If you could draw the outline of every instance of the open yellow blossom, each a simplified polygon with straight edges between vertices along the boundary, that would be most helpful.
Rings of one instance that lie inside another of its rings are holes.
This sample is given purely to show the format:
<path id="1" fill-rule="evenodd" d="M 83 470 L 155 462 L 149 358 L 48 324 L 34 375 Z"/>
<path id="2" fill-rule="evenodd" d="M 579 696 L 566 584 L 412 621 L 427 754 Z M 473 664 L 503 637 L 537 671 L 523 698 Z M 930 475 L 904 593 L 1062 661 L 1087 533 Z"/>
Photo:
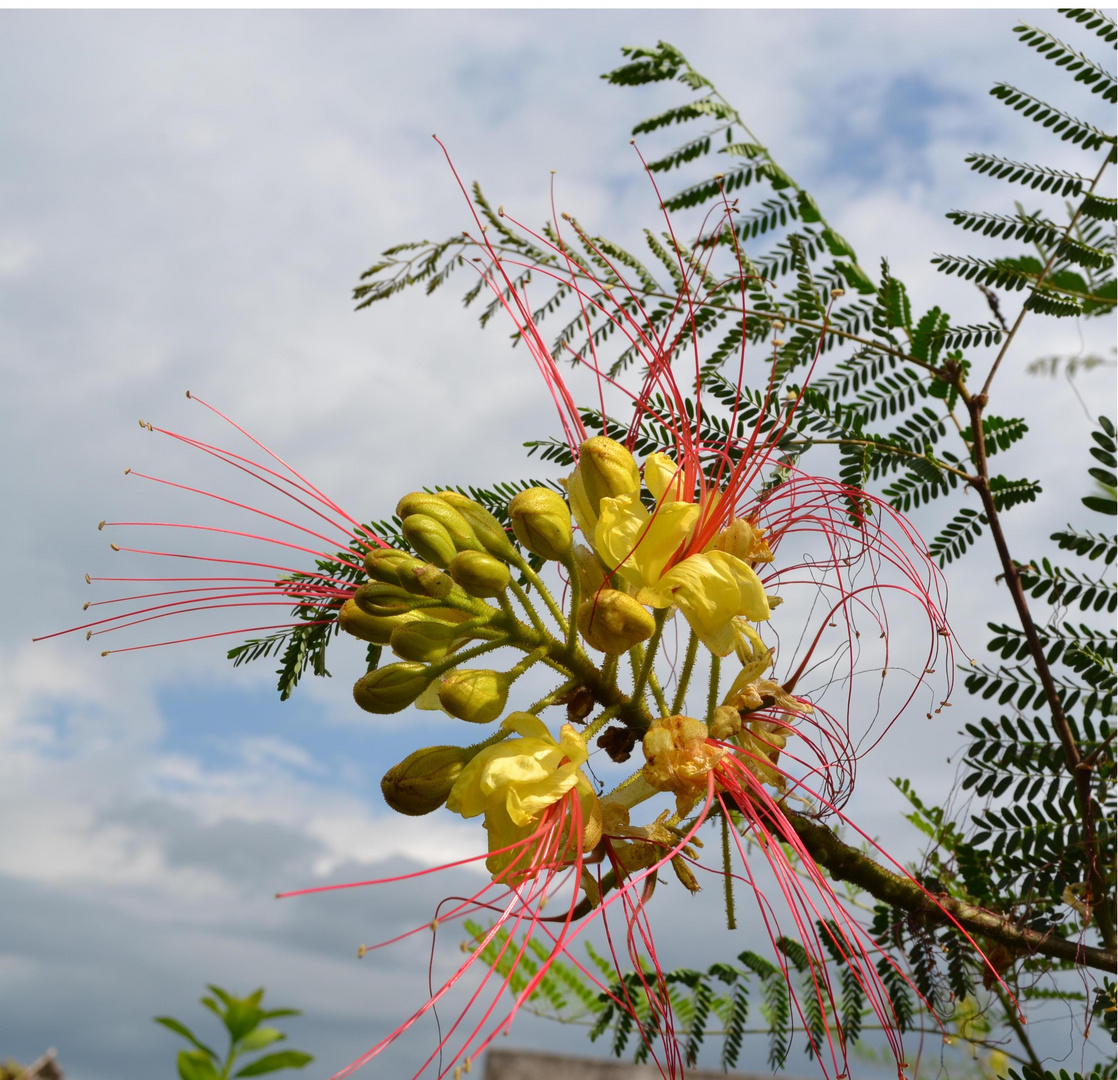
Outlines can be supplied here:
<path id="1" fill-rule="evenodd" d="M 681 556 L 704 510 L 699 504 L 677 500 L 680 473 L 667 455 L 655 454 L 646 463 L 646 483 L 659 500 L 654 512 L 647 511 L 637 493 L 602 499 L 594 535 L 595 549 L 609 568 L 617 573 L 641 603 L 660 608 L 677 605 L 706 648 L 723 657 L 733 651 L 737 637 L 731 620 L 740 616 L 756 621 L 769 619 L 770 610 L 764 587 L 754 570 L 734 554 L 715 550 Z"/>
<path id="2" fill-rule="evenodd" d="M 576 843 L 582 848 L 595 846 L 600 835 L 600 812 L 594 790 L 580 768 L 589 755 L 583 737 L 569 724 L 563 725 L 557 743 L 543 722 L 530 713 L 512 712 L 501 726 L 520 735 L 482 749 L 463 769 L 450 792 L 446 806 L 467 819 L 483 814 L 491 853 L 486 866 L 496 878 L 515 863 L 515 868 L 502 879 L 510 883 L 535 875 L 532 850 L 519 845 L 539 829 L 543 813 L 575 789 L 582 809 L 583 831 Z M 549 856 L 548 863 L 574 856 L 576 844 L 570 834 L 570 822 L 559 821 L 559 846 Z"/>

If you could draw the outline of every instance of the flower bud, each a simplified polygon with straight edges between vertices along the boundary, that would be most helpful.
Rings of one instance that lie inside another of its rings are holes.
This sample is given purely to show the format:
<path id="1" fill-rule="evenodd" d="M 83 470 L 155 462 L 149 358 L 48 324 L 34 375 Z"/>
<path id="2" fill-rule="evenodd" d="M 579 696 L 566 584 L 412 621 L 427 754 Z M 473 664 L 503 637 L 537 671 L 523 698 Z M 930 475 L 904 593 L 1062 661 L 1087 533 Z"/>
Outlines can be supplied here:
<path id="1" fill-rule="evenodd" d="M 360 609 L 370 615 L 380 617 L 392 617 L 414 609 L 417 601 L 400 587 L 377 581 L 360 586 L 355 592 L 353 600 Z"/>
<path id="2" fill-rule="evenodd" d="M 471 760 L 476 750 L 454 746 L 436 746 L 418 749 L 389 770 L 381 780 L 381 788 L 386 804 L 399 813 L 411 816 L 420 816 L 434 811 L 444 804 L 455 781 L 465 765 Z"/>
<path id="3" fill-rule="evenodd" d="M 427 663 L 432 663 L 445 657 L 463 635 L 455 624 L 431 618 L 422 618 L 398 625 L 392 632 L 389 643 L 396 654 L 405 660 Z"/>
<path id="4" fill-rule="evenodd" d="M 350 598 L 339 611 L 338 624 L 343 631 L 361 640 L 379 645 L 389 644 L 391 633 L 403 622 L 411 621 L 422 617 L 419 612 L 408 611 L 388 617 L 370 615 L 361 609 L 354 600 Z"/>
<path id="5" fill-rule="evenodd" d="M 367 673 L 354 684 L 353 695 L 356 702 L 365 711 L 378 714 L 389 714 L 399 712 L 415 701 L 432 680 L 434 676 L 429 667 L 419 663 L 394 663 Z"/>
<path id="6" fill-rule="evenodd" d="M 438 691 L 439 702 L 451 716 L 474 723 L 488 723 L 496 719 L 504 712 L 511 680 L 507 674 L 491 670 L 459 670 L 451 673 L 443 679 Z"/>
<path id="7" fill-rule="evenodd" d="M 486 553 L 471 551 L 463 551 L 456 555 L 448 566 L 450 577 L 469 594 L 475 597 L 497 597 L 507 588 L 511 578 L 510 572 L 505 563 Z"/>
<path id="8" fill-rule="evenodd" d="M 454 590 L 454 582 L 446 573 L 429 563 L 420 563 L 417 567 L 410 567 L 402 576 L 403 587 L 409 592 L 439 600 L 445 600 Z"/>
<path id="9" fill-rule="evenodd" d="M 514 532 L 518 539 L 530 552 L 548 560 L 562 560 L 569 554 L 573 541 L 573 534 L 570 511 L 564 499 L 556 491 L 541 487 L 533 487 L 520 492 L 510 502 L 508 508 Z"/>
<path id="10" fill-rule="evenodd" d="M 651 636 L 655 628 L 655 620 L 651 613 L 632 597 L 618 590 L 603 589 L 580 605 L 577 617 L 578 628 L 585 639 L 591 646 L 609 655 L 620 655 Z"/>
<path id="11" fill-rule="evenodd" d="M 366 572 L 371 579 L 393 585 L 406 587 L 411 571 L 424 566 L 424 562 L 407 553 L 394 549 L 373 549 L 365 555 L 364 564 Z"/>
<path id="12" fill-rule="evenodd" d="M 426 514 L 411 514 L 402 521 L 402 532 L 422 558 L 444 568 L 457 552 L 453 538 L 441 522 Z"/>
<path id="13" fill-rule="evenodd" d="M 418 514 L 435 519 L 446 529 L 454 545 L 457 550 L 484 550 L 482 545 L 466 518 L 445 500 L 434 494 L 423 492 L 414 492 L 403 497 L 397 505 L 397 514 L 403 523 L 410 517 Z"/>
<path id="14" fill-rule="evenodd" d="M 592 510 L 597 515 L 601 500 L 605 498 L 637 493 L 640 489 L 640 475 L 638 467 L 630 452 L 619 442 L 604 436 L 597 436 L 582 442 L 579 452 L 579 463 L 576 470 L 579 474 Z"/>
<path id="15" fill-rule="evenodd" d="M 506 561 L 515 557 L 515 549 L 508 537 L 506 531 L 497 518 L 476 501 L 456 491 L 446 490 L 438 493 L 438 497 L 455 509 L 465 518 L 484 547 L 491 555 Z"/>

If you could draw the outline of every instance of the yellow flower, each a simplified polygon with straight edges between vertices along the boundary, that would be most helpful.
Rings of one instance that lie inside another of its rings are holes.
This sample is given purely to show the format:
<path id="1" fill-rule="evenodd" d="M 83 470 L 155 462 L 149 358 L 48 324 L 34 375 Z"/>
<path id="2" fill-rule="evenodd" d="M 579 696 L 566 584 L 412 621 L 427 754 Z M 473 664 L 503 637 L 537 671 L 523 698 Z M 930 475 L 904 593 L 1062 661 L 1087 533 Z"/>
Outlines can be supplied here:
<path id="1" fill-rule="evenodd" d="M 501 726 L 521 736 L 482 749 L 463 769 L 450 792 L 446 806 L 467 819 L 483 814 L 491 852 L 486 865 L 496 879 L 515 862 L 515 869 L 502 879 L 511 884 L 532 876 L 542 868 L 532 869 L 534 851 L 521 844 L 539 830 L 544 812 L 575 789 L 582 808 L 583 834 L 578 840 L 578 850 L 595 846 L 600 835 L 600 811 L 592 786 L 579 768 L 589 757 L 584 739 L 570 724 L 563 725 L 557 743 L 541 720 L 530 713 L 512 712 Z M 570 833 L 570 821 L 557 821 L 559 846 L 549 851 L 548 866 L 562 859 L 573 858 L 576 852 Z M 549 836 L 542 836 L 534 847 L 545 844 Z"/>
<path id="2" fill-rule="evenodd" d="M 686 546 L 705 510 L 700 504 L 678 500 L 681 473 L 666 454 L 653 454 L 646 463 L 646 484 L 659 501 L 651 515 L 636 493 L 601 499 L 593 543 L 601 559 L 627 584 L 640 603 L 659 608 L 677 605 L 706 647 L 718 656 L 729 655 L 738 639 L 731 620 L 741 615 L 756 622 L 770 618 L 769 604 L 762 583 L 750 566 L 734 555 L 716 549 L 683 557 Z"/>

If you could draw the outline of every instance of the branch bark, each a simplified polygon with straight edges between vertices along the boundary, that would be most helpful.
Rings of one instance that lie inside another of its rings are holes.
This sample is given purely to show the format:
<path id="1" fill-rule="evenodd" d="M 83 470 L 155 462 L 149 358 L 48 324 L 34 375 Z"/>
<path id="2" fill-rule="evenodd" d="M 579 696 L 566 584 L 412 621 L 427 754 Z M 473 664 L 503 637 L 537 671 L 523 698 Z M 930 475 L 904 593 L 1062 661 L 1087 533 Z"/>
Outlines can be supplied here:
<path id="1" fill-rule="evenodd" d="M 1113 950 L 1102 949 L 1071 940 L 1022 928 L 1003 916 L 943 894 L 932 897 L 914 881 L 882 866 L 864 853 L 841 840 L 829 828 L 784 807 L 784 813 L 814 861 L 828 870 L 833 877 L 860 887 L 876 898 L 933 923 L 950 925 L 956 923 L 969 933 L 980 935 L 1023 954 L 1046 956 L 1113 973 L 1118 965 L 1118 954 Z"/>

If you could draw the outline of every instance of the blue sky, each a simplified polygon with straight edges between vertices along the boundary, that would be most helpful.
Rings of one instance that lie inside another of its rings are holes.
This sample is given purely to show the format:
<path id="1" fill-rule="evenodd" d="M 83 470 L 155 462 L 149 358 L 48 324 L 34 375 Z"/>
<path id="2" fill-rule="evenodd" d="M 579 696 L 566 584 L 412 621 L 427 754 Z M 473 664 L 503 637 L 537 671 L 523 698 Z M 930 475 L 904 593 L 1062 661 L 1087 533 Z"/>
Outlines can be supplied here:
<path id="1" fill-rule="evenodd" d="M 469 222 L 431 133 L 441 134 L 461 171 L 527 222 L 543 221 L 552 167 L 562 204 L 596 229 L 628 241 L 656 211 L 627 139 L 632 123 L 678 97 L 672 87 L 623 92 L 598 80 L 626 44 L 671 40 L 711 77 L 873 267 L 885 253 L 915 294 L 934 295 L 962 324 L 988 318 L 975 290 L 935 276 L 928 257 L 964 247 L 942 215 L 955 206 L 1008 205 L 1006 191 L 968 171 L 963 154 L 982 147 L 1011 158 L 1036 154 L 1036 130 L 987 96 L 995 78 L 1023 84 L 1080 108 L 1049 67 L 1014 43 L 1009 12 L 390 12 L 0 13 L 0 332 L 7 390 L 0 408 L 9 526 L 2 539 L 12 573 L 0 651 L 0 893 L 0 1051 L 27 1061 L 54 1044 L 71 1080 L 171 1075 L 174 1040 L 149 1022 L 157 1011 L 194 1019 L 204 982 L 268 986 L 276 1003 L 304 1007 L 292 1041 L 317 1054 L 325 1077 L 398 1022 L 402 997 L 423 1000 L 422 948 L 358 965 L 355 945 L 412 913 L 417 896 L 362 893 L 276 904 L 277 888 L 386 873 L 404 858 L 440 862 L 478 837 L 459 821 L 400 822 L 380 804 L 378 776 L 412 746 L 417 723 L 434 742 L 461 737 L 448 720 L 360 715 L 348 699 L 359 651 L 334 657 L 336 675 L 280 706 L 269 662 L 235 672 L 222 659 L 226 641 L 98 659 L 94 645 L 68 638 L 30 647 L 28 637 L 77 621 L 90 592 L 81 575 L 119 572 L 97 520 L 200 513 L 199 507 L 121 475 L 125 466 L 196 479 L 202 466 L 137 428 L 137 416 L 210 437 L 220 430 L 182 395 L 189 388 L 214 401 L 363 519 L 387 516 L 401 494 L 427 484 L 483 482 L 525 474 L 521 443 L 554 432 L 553 413 L 525 357 L 510 352 L 502 330 L 481 333 L 453 294 L 409 297 L 354 315 L 348 292 L 379 251 L 400 240 L 451 235 Z M 1083 454 L 1079 405 L 1068 388 L 1022 375 L 1031 355 L 1102 347 L 1099 327 L 1043 327 L 1005 377 L 1006 407 L 1051 435 L 1016 466 L 1054 485 Z M 915 773 L 933 793 L 951 787 L 955 716 L 949 730 L 914 730 L 884 746 L 878 768 L 863 767 L 865 827 L 908 845 L 887 777 Z M 569 1033 L 528 1022 L 511 1039 L 564 1045 Z M 1080 384 L 1093 403 L 1113 401 L 1113 376 L 1098 372 Z M 1053 522 L 1026 509 L 1014 521 L 1023 534 L 1047 535 Z M 955 581 L 957 626 L 975 620 L 962 582 Z M 400 1075 L 420 1041 L 390 1058 L 382 1075 Z M 1058 516 L 1074 512 L 1078 492 L 1067 492 Z"/>

